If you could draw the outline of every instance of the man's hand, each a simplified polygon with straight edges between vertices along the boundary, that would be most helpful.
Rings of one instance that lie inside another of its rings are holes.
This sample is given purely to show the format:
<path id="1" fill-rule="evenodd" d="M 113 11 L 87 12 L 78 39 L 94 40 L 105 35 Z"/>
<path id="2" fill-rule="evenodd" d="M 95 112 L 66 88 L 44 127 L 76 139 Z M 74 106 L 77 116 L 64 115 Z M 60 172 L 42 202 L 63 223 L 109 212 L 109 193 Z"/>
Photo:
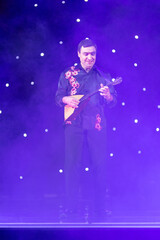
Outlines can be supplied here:
<path id="1" fill-rule="evenodd" d="M 78 108 L 78 105 L 80 101 L 71 96 L 66 96 L 62 98 L 62 102 L 65 104 L 69 105 L 69 106 L 74 108 Z"/>
<path id="2" fill-rule="evenodd" d="M 113 96 L 110 94 L 109 87 L 108 86 L 104 86 L 101 82 L 100 86 L 102 87 L 98 90 L 100 91 L 100 95 L 102 95 L 106 100 L 110 102 L 111 101 L 113 100 Z"/>

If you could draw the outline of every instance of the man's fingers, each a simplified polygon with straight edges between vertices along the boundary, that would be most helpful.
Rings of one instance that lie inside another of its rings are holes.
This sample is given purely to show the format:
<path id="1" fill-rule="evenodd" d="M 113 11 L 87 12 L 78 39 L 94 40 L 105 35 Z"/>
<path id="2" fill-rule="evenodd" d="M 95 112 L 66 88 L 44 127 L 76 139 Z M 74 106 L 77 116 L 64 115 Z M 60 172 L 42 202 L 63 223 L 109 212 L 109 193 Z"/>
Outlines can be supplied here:
<path id="1" fill-rule="evenodd" d="M 78 108 L 78 105 L 80 101 L 78 99 L 72 98 L 71 99 L 70 103 L 71 107 L 76 108 Z"/>
<path id="2" fill-rule="evenodd" d="M 77 105 L 79 104 L 79 101 L 74 99 L 75 100 L 70 101 L 74 104 Z"/>
<path id="3" fill-rule="evenodd" d="M 104 87 L 99 89 L 100 92 L 108 92 L 109 90 L 110 89 L 106 86 L 104 86 Z"/>
<path id="4" fill-rule="evenodd" d="M 73 102 L 77 103 L 81 102 L 77 99 L 73 99 Z"/>

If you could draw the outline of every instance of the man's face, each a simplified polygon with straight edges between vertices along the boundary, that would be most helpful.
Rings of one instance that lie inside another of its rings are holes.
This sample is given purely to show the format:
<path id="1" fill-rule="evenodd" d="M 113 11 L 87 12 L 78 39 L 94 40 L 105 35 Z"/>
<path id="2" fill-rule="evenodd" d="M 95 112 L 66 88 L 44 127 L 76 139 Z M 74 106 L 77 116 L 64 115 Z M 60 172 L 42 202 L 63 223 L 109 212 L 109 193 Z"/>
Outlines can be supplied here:
<path id="1" fill-rule="evenodd" d="M 90 71 L 94 65 L 96 60 L 96 48 L 93 46 L 88 47 L 84 47 L 82 46 L 80 50 L 80 52 L 78 52 L 78 56 L 80 59 L 81 64 L 83 68 L 87 71 Z"/>

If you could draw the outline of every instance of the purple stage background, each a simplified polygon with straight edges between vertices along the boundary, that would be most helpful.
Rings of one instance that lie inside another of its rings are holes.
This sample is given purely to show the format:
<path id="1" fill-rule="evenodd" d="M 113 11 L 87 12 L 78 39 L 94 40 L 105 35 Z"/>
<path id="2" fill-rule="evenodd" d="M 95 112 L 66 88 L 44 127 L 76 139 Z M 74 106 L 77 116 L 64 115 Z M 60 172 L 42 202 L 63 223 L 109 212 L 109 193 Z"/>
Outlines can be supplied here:
<path id="1" fill-rule="evenodd" d="M 59 76 L 62 70 L 78 61 L 77 53 L 77 43 L 87 37 L 94 39 L 98 46 L 97 64 L 102 70 L 111 74 L 112 78 L 123 77 L 123 82 L 115 87 L 118 93 L 118 102 L 115 108 L 105 110 L 108 123 L 108 154 L 106 158 L 108 165 L 108 209 L 111 213 L 111 222 L 149 222 L 160 221 L 160 176 L 159 172 L 160 166 L 160 97 L 159 82 L 160 70 L 159 66 L 160 58 L 160 34 L 159 30 L 160 22 L 160 2 L 156 0 L 143 1 L 139 0 L 68 0 L 64 1 L 56 0 L 14 0 L 1 0 L 0 7 L 0 38 L 1 42 L 0 51 L 0 175 L 0 222 L 58 222 L 60 207 L 63 201 L 64 189 L 64 178 L 63 167 L 64 163 L 63 142 L 63 110 L 58 108 L 55 104 L 54 98 Z M 84 170 L 84 175 L 90 174 Z"/>

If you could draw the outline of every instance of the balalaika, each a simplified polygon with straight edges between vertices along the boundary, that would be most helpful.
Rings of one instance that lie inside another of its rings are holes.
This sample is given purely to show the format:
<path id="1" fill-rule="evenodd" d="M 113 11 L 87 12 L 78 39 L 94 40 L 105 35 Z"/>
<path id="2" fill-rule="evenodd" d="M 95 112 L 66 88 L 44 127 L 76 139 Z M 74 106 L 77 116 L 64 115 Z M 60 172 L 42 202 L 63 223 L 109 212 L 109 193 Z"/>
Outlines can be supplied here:
<path id="1" fill-rule="evenodd" d="M 84 108 L 89 101 L 92 96 L 99 92 L 99 89 L 89 94 L 85 95 L 75 95 L 71 96 L 78 100 L 80 101 L 80 102 L 78 106 L 78 108 L 74 108 L 69 106 L 70 105 L 65 105 L 64 108 L 64 119 L 65 123 L 67 121 L 71 121 L 76 119 L 76 118 L 79 114 Z M 109 82 L 108 86 L 111 85 L 116 85 L 121 83 L 123 78 L 119 77 L 117 78 L 112 82 Z"/>

